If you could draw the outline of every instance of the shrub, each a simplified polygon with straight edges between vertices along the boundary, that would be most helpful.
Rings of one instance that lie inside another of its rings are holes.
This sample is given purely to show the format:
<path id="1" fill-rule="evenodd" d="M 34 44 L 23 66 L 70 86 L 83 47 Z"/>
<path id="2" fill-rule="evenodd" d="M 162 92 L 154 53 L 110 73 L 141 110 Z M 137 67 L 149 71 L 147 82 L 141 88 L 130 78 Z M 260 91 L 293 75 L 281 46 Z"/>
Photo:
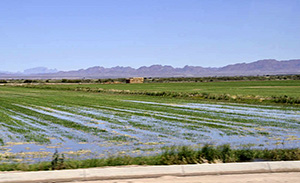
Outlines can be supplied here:
<path id="1" fill-rule="evenodd" d="M 214 163 L 215 161 L 215 160 L 219 159 L 219 154 L 215 147 L 211 145 L 206 144 L 202 149 L 201 153 L 204 159 L 205 159 L 210 163 Z"/>
<path id="2" fill-rule="evenodd" d="M 0 80 L 0 83 L 7 83 L 7 81 L 5 80 Z"/>
<path id="3" fill-rule="evenodd" d="M 65 159 L 64 154 L 59 154 L 57 150 L 56 150 L 52 157 L 51 165 L 51 169 L 54 170 L 58 170 L 63 169 L 65 168 L 64 161 Z"/>

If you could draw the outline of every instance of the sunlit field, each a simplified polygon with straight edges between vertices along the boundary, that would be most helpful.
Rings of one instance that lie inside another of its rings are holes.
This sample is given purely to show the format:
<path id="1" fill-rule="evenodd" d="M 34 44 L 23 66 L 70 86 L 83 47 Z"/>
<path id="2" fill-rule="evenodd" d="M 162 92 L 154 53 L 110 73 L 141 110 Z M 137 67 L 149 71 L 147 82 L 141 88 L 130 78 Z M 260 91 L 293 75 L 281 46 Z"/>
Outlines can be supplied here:
<path id="1" fill-rule="evenodd" d="M 49 161 L 56 150 L 70 159 L 102 158 L 106 157 L 127 155 L 132 156 L 148 156 L 160 153 L 162 148 L 170 146 L 202 146 L 206 144 L 217 145 L 230 144 L 232 148 L 241 149 L 246 147 L 251 148 L 269 149 L 280 148 L 300 148 L 300 111 L 298 105 L 281 105 L 237 103 L 219 101 L 172 97 L 150 96 L 130 94 L 86 92 L 63 88 L 89 87 L 121 90 L 170 91 L 189 92 L 193 90 L 200 90 L 209 91 L 210 84 L 214 91 L 222 93 L 227 91 L 226 87 L 233 88 L 227 92 L 240 92 L 244 95 L 249 94 L 267 96 L 268 91 L 275 88 L 283 88 L 274 90 L 269 95 L 281 95 L 286 94 L 294 97 L 298 97 L 297 89 L 299 81 L 277 82 L 269 82 L 268 88 L 257 81 L 255 86 L 244 85 L 244 82 L 230 82 L 228 87 L 225 83 L 199 83 L 140 84 L 82 85 L 50 85 L 31 86 L 34 88 L 0 86 L 0 162 L 24 162 L 35 163 L 41 161 Z"/>

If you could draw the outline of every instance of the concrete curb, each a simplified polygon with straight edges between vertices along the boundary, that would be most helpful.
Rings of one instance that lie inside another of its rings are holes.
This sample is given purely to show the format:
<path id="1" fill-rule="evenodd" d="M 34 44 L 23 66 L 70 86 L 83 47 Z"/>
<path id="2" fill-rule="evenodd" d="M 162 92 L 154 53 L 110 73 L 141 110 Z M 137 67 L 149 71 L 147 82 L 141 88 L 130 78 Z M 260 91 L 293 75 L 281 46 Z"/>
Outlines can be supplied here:
<path id="1" fill-rule="evenodd" d="M 27 172 L 0 172 L 0 183 L 14 183 L 37 182 L 43 183 L 46 182 L 53 182 L 79 180 L 101 180 L 114 179 L 137 178 L 147 178 L 165 176 L 179 176 L 202 175 L 234 174 L 264 173 L 285 172 L 300 172 L 300 161 L 282 161 L 280 162 L 262 162 L 240 163 L 211 164 L 180 165 L 160 166 L 135 166 L 113 167 L 97 168 L 81 169 L 69 170 L 49 171 Z"/>

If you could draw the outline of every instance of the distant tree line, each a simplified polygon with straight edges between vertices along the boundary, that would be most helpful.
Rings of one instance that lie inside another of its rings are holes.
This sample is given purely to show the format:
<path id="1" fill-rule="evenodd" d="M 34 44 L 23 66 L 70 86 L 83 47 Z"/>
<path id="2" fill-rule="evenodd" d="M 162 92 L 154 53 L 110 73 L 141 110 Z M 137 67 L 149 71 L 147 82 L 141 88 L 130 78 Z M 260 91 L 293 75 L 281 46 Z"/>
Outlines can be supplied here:
<path id="1" fill-rule="evenodd" d="M 212 77 L 181 77 L 161 78 L 147 78 L 146 77 L 145 82 L 155 82 L 159 83 L 176 82 L 207 82 L 226 81 L 247 81 L 262 80 L 260 81 L 267 80 L 300 80 L 300 75 L 267 75 L 265 76 L 232 76 Z"/>
<path id="2" fill-rule="evenodd" d="M 0 80 L 0 83 L 7 83 L 7 81 L 5 80 Z"/>
<path id="3" fill-rule="evenodd" d="M 300 75 L 266 75 L 264 76 L 232 76 L 198 77 L 171 77 L 167 78 L 153 77 L 145 77 L 144 80 L 145 83 L 159 83 L 180 82 L 207 82 L 230 81 L 252 81 L 256 80 L 260 81 L 275 80 L 300 80 Z M 108 78 L 104 79 L 49 79 L 45 80 L 39 79 L 18 79 L 0 80 L 0 83 L 96 83 L 107 84 L 122 83 L 126 83 L 126 78 Z"/>

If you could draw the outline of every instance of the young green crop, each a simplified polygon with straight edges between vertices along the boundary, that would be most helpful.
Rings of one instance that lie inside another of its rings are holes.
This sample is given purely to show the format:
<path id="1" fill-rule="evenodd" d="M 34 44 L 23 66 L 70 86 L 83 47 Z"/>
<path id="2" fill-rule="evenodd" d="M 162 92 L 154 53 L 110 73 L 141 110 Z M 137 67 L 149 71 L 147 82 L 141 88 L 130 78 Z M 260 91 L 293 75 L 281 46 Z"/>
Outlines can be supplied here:
<path id="1" fill-rule="evenodd" d="M 229 101 L 251 103 L 277 103 L 300 104 L 300 95 L 298 91 L 300 86 L 300 80 L 276 80 L 274 81 L 234 81 L 212 82 L 171 83 L 155 83 L 133 84 L 56 84 L 46 85 L 48 84 L 26 85 L 22 85 L 24 87 L 59 90 L 79 91 L 92 92 L 126 94 L 171 97 L 176 97 L 191 98 L 199 100 L 199 99 Z"/>
<path id="2" fill-rule="evenodd" d="M 200 100 L 187 96 L 192 87 L 201 87 L 192 83 L 188 83 L 180 88 L 178 83 L 170 83 L 164 87 L 156 83 L 137 85 L 89 85 L 90 89 L 78 91 L 77 87 L 88 87 L 83 85 L 31 85 L 23 87 L 0 86 L 0 118 L 1 141 L 4 146 L 0 153 L 8 157 L 5 161 L 10 158 L 14 161 L 25 159 L 31 152 L 44 151 L 48 153 L 56 148 L 67 153 L 66 157 L 74 158 L 107 156 L 110 152 L 116 156 L 120 153 L 135 157 L 144 152 L 149 152 L 151 156 L 159 151 L 149 151 L 149 149 L 159 149 L 164 146 L 179 145 L 191 145 L 209 143 L 220 144 L 231 143 L 234 148 L 238 149 L 245 145 L 253 144 L 254 147 L 274 148 L 279 147 L 286 148 L 299 147 L 300 138 L 299 127 L 299 109 L 296 105 L 292 106 L 282 105 L 255 105 L 231 103 L 219 103 L 212 100 Z M 128 87 L 121 90 L 133 88 L 135 92 L 123 93 L 113 87 Z M 11 153 L 9 148 L 13 149 L 18 146 L 22 149 L 23 153 Z M 105 92 L 92 91 L 100 86 L 107 87 Z M 81 156 L 77 152 L 82 150 L 92 150 Z M 147 95 L 155 92 L 157 96 Z M 293 88 L 296 83 L 289 83 Z M 227 82 L 219 82 L 219 86 Z M 183 93 L 181 98 L 177 92 Z M 38 155 L 33 158 L 38 159 Z"/>

